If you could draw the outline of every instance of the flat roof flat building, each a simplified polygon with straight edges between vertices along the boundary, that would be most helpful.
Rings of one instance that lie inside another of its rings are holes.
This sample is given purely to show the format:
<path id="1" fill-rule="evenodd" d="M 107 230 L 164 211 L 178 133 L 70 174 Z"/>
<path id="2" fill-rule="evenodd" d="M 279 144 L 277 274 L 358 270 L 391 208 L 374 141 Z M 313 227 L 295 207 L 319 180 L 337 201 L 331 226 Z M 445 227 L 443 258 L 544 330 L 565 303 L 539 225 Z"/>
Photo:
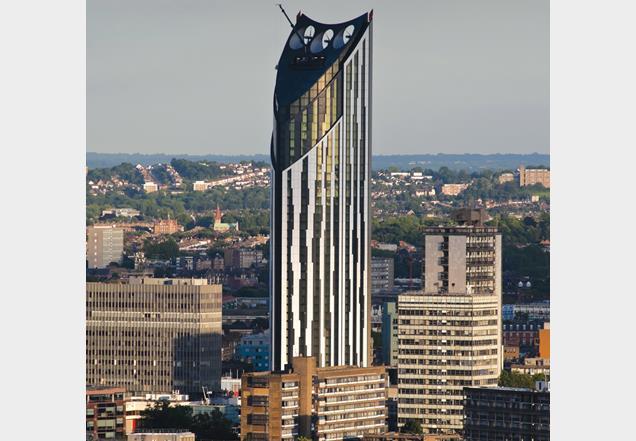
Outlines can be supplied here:
<path id="1" fill-rule="evenodd" d="M 221 365 L 221 285 L 211 285 L 204 279 L 181 279 L 131 278 L 128 283 L 86 283 L 86 384 L 123 387 L 134 394 L 155 393 L 170 393 L 175 390 L 190 394 L 200 394 L 202 385 L 214 391 L 220 389 Z"/>
<path id="2" fill-rule="evenodd" d="M 537 391 L 529 389 L 498 387 L 494 388 L 468 387 L 465 392 L 464 416 L 465 414 L 464 435 L 465 441 L 498 441 L 502 440 L 519 441 L 531 440 L 536 441 L 550 441 L 550 393 L 545 391 Z"/>
<path id="3" fill-rule="evenodd" d="M 355 365 L 366 366 L 371 363 L 370 229 L 371 225 L 369 185 L 371 170 L 371 153 L 372 13 L 366 13 L 344 23 L 323 24 L 299 12 L 278 62 L 274 99 L 274 128 L 271 141 L 272 179 L 271 305 L 272 341 L 272 370 L 281 370 L 289 366 L 295 356 L 315 356 L 319 366 Z"/>
<path id="4" fill-rule="evenodd" d="M 125 433 L 125 409 L 126 389 L 118 387 L 98 387 L 86 389 L 86 425 L 87 439 L 98 440 L 122 438 Z"/>
<path id="5" fill-rule="evenodd" d="M 110 225 L 96 225 L 87 227 L 87 256 L 88 268 L 106 268 L 110 263 L 114 262 L 119 264 L 122 262 L 124 250 L 124 230 Z"/>
<path id="6" fill-rule="evenodd" d="M 187 431 L 183 431 L 169 430 L 163 431 L 153 430 L 155 431 L 142 432 L 129 434 L 126 441 L 195 441 L 196 437 L 194 433 Z"/>
<path id="7" fill-rule="evenodd" d="M 335 440 L 358 439 L 367 434 L 380 434 L 386 431 L 386 410 L 385 406 L 387 379 L 384 367 L 363 367 L 343 366 L 318 368 L 315 357 L 295 357 L 293 361 L 293 368 L 283 372 L 245 373 L 242 378 L 241 440 L 266 441 L 295 440 L 301 435 L 314 440 Z"/>
<path id="8" fill-rule="evenodd" d="M 542 184 L 546 188 L 550 188 L 550 169 L 544 168 L 527 168 L 523 165 L 519 167 L 519 182 L 520 186 L 528 186 L 538 184 Z"/>
<path id="9" fill-rule="evenodd" d="M 398 425 L 402 426 L 409 420 L 419 421 L 426 433 L 434 434 L 459 433 L 463 426 L 463 387 L 468 386 L 496 387 L 503 363 L 501 328 L 501 236 L 496 228 L 484 226 L 485 213 L 462 210 L 454 218 L 461 224 L 451 227 L 431 227 L 424 231 L 423 291 L 400 294 L 398 302 Z"/>

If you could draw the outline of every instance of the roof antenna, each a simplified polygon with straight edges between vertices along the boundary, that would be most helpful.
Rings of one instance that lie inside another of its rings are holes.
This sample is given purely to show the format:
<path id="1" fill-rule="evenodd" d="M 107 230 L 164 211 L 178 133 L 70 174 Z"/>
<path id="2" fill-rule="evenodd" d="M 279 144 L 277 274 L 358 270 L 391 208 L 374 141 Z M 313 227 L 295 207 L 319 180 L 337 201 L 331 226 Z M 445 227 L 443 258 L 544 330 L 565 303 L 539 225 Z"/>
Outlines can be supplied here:
<path id="1" fill-rule="evenodd" d="M 293 30 L 294 26 L 294 25 L 284 9 L 281 3 L 277 3 L 276 6 L 278 6 L 286 18 Z"/>
<path id="2" fill-rule="evenodd" d="M 294 25 L 286 12 L 283 7 L 281 3 L 277 3 L 276 6 L 278 6 L 291 26 L 292 30 L 294 29 Z M 307 46 L 308 46 L 303 35 L 300 34 L 299 30 L 296 30 L 296 33 L 300 40 L 303 44 L 304 45 L 305 53 L 307 52 Z"/>

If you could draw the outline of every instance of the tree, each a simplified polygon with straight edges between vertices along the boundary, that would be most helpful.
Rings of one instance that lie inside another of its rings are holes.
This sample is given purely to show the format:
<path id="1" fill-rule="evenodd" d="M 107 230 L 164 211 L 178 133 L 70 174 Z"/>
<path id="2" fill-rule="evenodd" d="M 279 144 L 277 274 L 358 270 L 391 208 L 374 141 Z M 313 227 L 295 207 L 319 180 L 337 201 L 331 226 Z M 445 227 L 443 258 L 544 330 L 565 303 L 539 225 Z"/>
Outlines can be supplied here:
<path id="1" fill-rule="evenodd" d="M 237 440 L 238 438 L 233 432 L 231 422 L 223 416 L 223 415 L 218 409 L 214 409 L 211 413 L 204 413 L 196 415 L 193 417 L 190 429 L 196 436 L 197 440 L 205 441 L 224 440 Z"/>
<path id="2" fill-rule="evenodd" d="M 140 427 L 146 429 L 185 429 L 194 433 L 198 441 L 219 441 L 236 440 L 238 439 L 232 430 L 231 422 L 217 409 L 213 409 L 211 412 L 194 415 L 191 406 L 171 406 L 168 401 L 159 401 L 152 407 L 142 411 L 142 418 L 139 423 Z"/>
<path id="3" fill-rule="evenodd" d="M 169 237 L 167 240 L 160 242 L 154 243 L 147 239 L 144 243 L 144 251 L 146 256 L 150 258 L 154 258 L 158 259 L 167 260 L 177 257 L 179 254 L 179 247 L 175 240 Z"/>
<path id="4" fill-rule="evenodd" d="M 372 334 L 373 346 L 374 348 L 378 348 L 382 347 L 382 336 L 381 332 L 377 332 L 373 331 L 370 333 Z"/>
<path id="5" fill-rule="evenodd" d="M 142 418 L 139 423 L 140 427 L 150 429 L 189 429 L 192 425 L 192 408 L 188 406 L 171 406 L 168 401 L 157 401 L 154 406 L 144 410 L 141 414 Z"/>
<path id="6" fill-rule="evenodd" d="M 545 379 L 544 374 L 538 374 L 532 375 L 508 371 L 504 370 L 501 373 L 498 385 L 504 387 L 512 387 L 521 388 L 534 389 L 536 381 L 541 381 Z"/>
<path id="7" fill-rule="evenodd" d="M 418 421 L 414 420 L 408 420 L 402 427 L 400 431 L 401 433 L 416 434 L 423 434 L 423 430 L 420 423 Z"/>

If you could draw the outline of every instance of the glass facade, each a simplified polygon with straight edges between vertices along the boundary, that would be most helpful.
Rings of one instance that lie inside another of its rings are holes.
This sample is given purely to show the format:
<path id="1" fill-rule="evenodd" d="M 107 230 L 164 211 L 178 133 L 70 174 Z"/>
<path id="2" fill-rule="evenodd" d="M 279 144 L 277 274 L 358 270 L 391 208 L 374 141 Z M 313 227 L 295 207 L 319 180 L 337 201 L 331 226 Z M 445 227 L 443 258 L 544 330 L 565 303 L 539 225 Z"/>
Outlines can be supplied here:
<path id="1" fill-rule="evenodd" d="M 271 277 L 272 369 L 284 369 L 296 355 L 316 356 L 319 366 L 349 364 L 366 366 L 369 358 L 370 314 L 369 230 L 370 226 L 368 188 L 371 148 L 370 135 L 371 22 L 369 15 L 365 14 L 348 22 L 330 25 L 318 23 L 303 15 L 299 16 L 279 61 L 274 103 L 274 132 L 272 138 L 273 190 Z M 310 25 L 314 30 L 314 37 L 305 39 L 305 46 L 298 43 Z M 336 36 L 325 40 L 325 35 Z"/>

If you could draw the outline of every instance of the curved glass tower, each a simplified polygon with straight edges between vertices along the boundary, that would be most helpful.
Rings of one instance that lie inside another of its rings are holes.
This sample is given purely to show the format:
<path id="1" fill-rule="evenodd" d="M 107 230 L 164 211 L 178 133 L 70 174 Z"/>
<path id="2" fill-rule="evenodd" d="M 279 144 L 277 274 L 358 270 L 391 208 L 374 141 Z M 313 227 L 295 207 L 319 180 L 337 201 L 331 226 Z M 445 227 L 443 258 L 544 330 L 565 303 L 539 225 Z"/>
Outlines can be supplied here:
<path id="1" fill-rule="evenodd" d="M 279 60 L 274 98 L 274 128 L 271 145 L 273 171 L 271 231 L 271 302 L 272 370 L 281 370 L 290 365 L 294 356 L 316 356 L 318 366 L 354 365 L 370 366 L 370 212 L 369 183 L 371 164 L 372 12 L 340 24 L 319 23 L 299 13 Z"/>

